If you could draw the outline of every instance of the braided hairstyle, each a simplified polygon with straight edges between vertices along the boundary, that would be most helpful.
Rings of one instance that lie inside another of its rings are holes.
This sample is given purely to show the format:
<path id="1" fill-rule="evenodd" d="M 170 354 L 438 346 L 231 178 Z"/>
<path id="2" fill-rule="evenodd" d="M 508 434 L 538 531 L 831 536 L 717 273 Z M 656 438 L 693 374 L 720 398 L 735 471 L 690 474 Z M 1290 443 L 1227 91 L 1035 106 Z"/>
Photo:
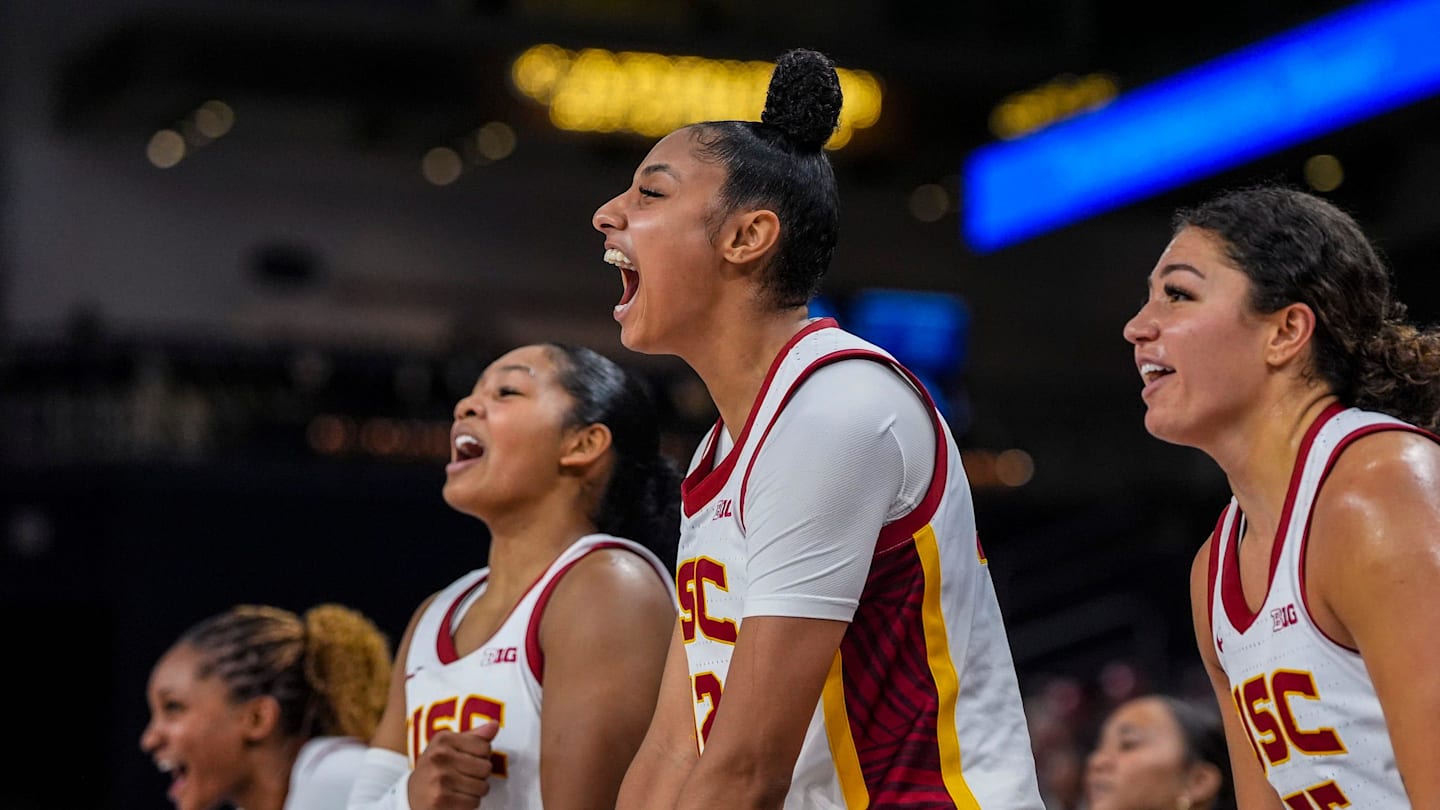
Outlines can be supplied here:
<path id="1" fill-rule="evenodd" d="M 560 343 L 544 344 L 557 369 L 559 382 L 575 403 L 567 421 L 570 427 L 604 423 L 611 432 L 614 462 L 596 513 L 591 517 L 599 531 L 635 541 L 655 553 L 664 564 L 674 567 L 679 533 L 679 475 L 673 463 L 660 451 L 659 417 L 649 391 L 638 377 L 625 371 L 612 360 L 588 348 Z"/>
<path id="2" fill-rule="evenodd" d="M 176 645 L 189 645 L 203 657 L 196 678 L 219 677 L 227 687 L 232 701 L 237 703 L 261 696 L 272 696 L 280 706 L 280 729 L 287 735 L 305 738 L 337 735 L 369 740 L 386 705 L 391 669 L 391 656 L 386 637 L 367 617 L 352 609 L 336 604 L 321 604 L 300 615 L 276 607 L 261 605 L 239 605 L 195 624 L 181 635 Z"/>
<path id="3" fill-rule="evenodd" d="M 1393 297 L 1390 271 L 1354 219 L 1331 203 L 1306 192 L 1277 186 L 1261 186 L 1228 192 L 1193 209 L 1181 210 L 1174 219 L 1174 231 L 1190 226 L 1210 231 L 1223 239 L 1228 257 L 1249 279 L 1253 288 L 1250 304 L 1255 311 L 1268 314 L 1296 302 L 1307 304 L 1316 315 L 1311 373 L 1328 385 L 1344 404 L 1386 413 L 1431 430 L 1440 429 L 1440 330 L 1418 328 L 1405 322 L 1406 306 Z"/>
<path id="4" fill-rule="evenodd" d="M 709 219 L 715 237 L 723 220 L 738 210 L 763 207 L 774 211 L 781 225 L 778 249 L 762 283 L 769 302 L 780 310 L 804 305 L 814 296 L 831 261 L 838 238 L 839 202 L 834 172 L 823 148 L 838 124 L 842 95 L 834 65 L 824 53 L 796 48 L 780 56 L 771 77 L 761 122 L 719 121 L 694 124 L 697 158 L 724 166 L 727 175 Z"/>

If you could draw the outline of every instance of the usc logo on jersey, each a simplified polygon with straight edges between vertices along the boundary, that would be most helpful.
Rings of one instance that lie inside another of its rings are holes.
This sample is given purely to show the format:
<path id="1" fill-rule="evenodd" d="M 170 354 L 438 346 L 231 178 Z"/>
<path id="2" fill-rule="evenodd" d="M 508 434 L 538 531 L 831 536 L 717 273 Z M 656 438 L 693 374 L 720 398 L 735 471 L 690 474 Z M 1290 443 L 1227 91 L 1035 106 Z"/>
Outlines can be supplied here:
<path id="1" fill-rule="evenodd" d="M 420 753 L 433 737 L 441 731 L 463 732 L 493 720 L 503 729 L 504 723 L 504 703 L 483 696 L 471 694 L 463 698 L 450 698 L 416 708 L 408 720 L 409 732 L 410 767 L 414 767 Z M 503 753 L 491 750 L 492 775 L 505 778 L 508 773 L 507 756 Z"/>
<path id="2" fill-rule="evenodd" d="M 687 643 L 695 642 L 697 629 L 705 638 L 727 644 L 734 644 L 738 635 L 736 623 L 732 619 L 712 617 L 707 611 L 706 585 L 728 592 L 727 576 L 724 564 L 711 558 L 702 556 L 683 561 L 677 571 L 677 594 L 680 605 L 680 620 L 683 640 Z"/>
<path id="3" fill-rule="evenodd" d="M 1294 696 L 1319 702 L 1320 698 L 1312 673 L 1281 669 L 1268 676 L 1261 674 L 1246 681 L 1232 690 L 1232 697 L 1251 739 L 1252 746 L 1262 765 L 1267 768 L 1287 762 L 1294 750 L 1306 755 L 1315 756 L 1345 753 L 1346 749 L 1334 728 L 1300 729 L 1290 703 Z"/>

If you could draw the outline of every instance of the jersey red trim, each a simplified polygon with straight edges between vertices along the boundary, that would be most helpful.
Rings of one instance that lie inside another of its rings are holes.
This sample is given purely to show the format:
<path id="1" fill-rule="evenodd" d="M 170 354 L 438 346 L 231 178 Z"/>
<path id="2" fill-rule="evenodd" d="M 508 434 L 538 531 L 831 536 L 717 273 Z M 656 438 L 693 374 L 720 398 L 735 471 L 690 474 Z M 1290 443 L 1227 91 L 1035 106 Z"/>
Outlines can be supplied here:
<path id="1" fill-rule="evenodd" d="M 537 683 L 543 685 L 544 655 L 539 636 L 541 620 L 554 590 L 566 573 L 578 563 L 596 551 L 607 549 L 620 549 L 641 557 L 645 562 L 647 568 L 655 569 L 652 564 L 624 543 L 606 541 L 595 544 L 556 571 L 539 595 L 532 609 L 526 632 L 525 649 L 530 670 Z M 666 582 L 663 576 L 661 578 L 668 591 L 674 588 L 674 583 Z"/>
<path id="2" fill-rule="evenodd" d="M 749 477 L 763 445 L 785 407 L 807 378 L 821 368 L 836 362 L 855 359 L 876 362 L 887 366 L 909 381 L 930 412 L 936 442 L 932 475 L 925 494 L 920 501 L 910 512 L 882 528 L 877 539 L 877 554 L 890 550 L 908 540 L 933 517 L 944 491 L 948 470 L 945 436 L 934 402 L 921 382 L 904 366 L 886 355 L 868 349 L 841 349 L 818 358 L 800 372 L 785 394 L 751 455 L 741 485 L 737 519 L 744 532 L 744 509 Z"/>
<path id="3" fill-rule="evenodd" d="M 1262 608 L 1270 592 L 1281 555 L 1301 477 L 1315 438 L 1322 426 L 1345 408 L 1337 402 L 1326 407 L 1309 427 L 1303 437 L 1293 468 L 1278 526 L 1274 537 L 1264 597 L 1260 604 Z M 1221 598 L 1228 618 L 1235 629 L 1242 633 L 1247 631 L 1258 615 L 1258 611 L 1252 611 L 1246 601 L 1240 576 L 1238 548 L 1240 538 L 1238 534 L 1234 542 L 1227 545 L 1221 573 Z M 1240 519 L 1237 514 L 1236 526 Z"/>
<path id="4" fill-rule="evenodd" d="M 437 631 L 436 646 L 436 655 L 441 663 L 447 665 L 458 661 L 460 657 L 455 646 L 453 628 L 456 613 L 460 605 L 466 602 L 475 591 L 488 581 L 488 571 L 474 583 L 459 594 L 448 607 Z"/>
<path id="5" fill-rule="evenodd" d="M 681 484 L 682 504 L 685 516 L 691 517 L 717 495 L 728 479 L 735 465 L 738 454 L 732 450 L 719 465 L 715 465 L 714 452 L 720 430 L 724 429 L 723 420 L 717 419 L 707 450 L 696 467 Z M 832 318 L 820 318 L 808 324 L 789 339 L 773 359 L 762 384 L 753 402 L 745 426 L 733 445 L 737 448 L 744 445 L 753 425 L 759 406 L 763 401 L 778 369 L 792 348 L 803 338 L 821 329 L 838 327 L 838 323 Z"/>
<path id="6" fill-rule="evenodd" d="M 1212 533 L 1212 537 L 1207 562 L 1207 606 L 1206 619 L 1210 632 L 1212 643 L 1215 643 L 1214 626 L 1214 597 L 1219 568 L 1219 561 L 1224 548 L 1231 543 L 1222 540 L 1222 533 L 1226 517 L 1233 505 L 1227 505 L 1221 514 Z M 1233 542 L 1233 534 L 1230 542 Z"/>
<path id="7" fill-rule="evenodd" d="M 1331 643 L 1342 649 L 1358 655 L 1361 651 L 1332 638 L 1315 619 L 1309 604 L 1306 573 L 1306 558 L 1313 517 L 1324 484 L 1343 451 L 1358 439 L 1377 433 L 1394 431 L 1418 434 L 1440 444 L 1440 437 L 1421 428 L 1403 423 L 1393 422 L 1367 425 L 1358 428 L 1341 438 L 1331 453 L 1316 485 L 1316 491 L 1306 518 L 1305 530 L 1303 534 L 1297 562 L 1299 587 L 1302 605 L 1313 626 Z"/>

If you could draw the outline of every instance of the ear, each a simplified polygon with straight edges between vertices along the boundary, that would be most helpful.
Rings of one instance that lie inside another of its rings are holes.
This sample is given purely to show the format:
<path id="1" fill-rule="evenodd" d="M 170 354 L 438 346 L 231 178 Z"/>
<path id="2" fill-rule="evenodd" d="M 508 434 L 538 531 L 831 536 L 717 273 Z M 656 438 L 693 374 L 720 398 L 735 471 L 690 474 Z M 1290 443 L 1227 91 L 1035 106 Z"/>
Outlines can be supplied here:
<path id="1" fill-rule="evenodd" d="M 1266 361 L 1271 365 L 1277 367 L 1285 365 L 1294 360 L 1310 342 L 1316 323 L 1316 317 L 1313 311 L 1307 304 L 1293 303 L 1267 316 L 1273 327 L 1266 346 Z"/>
<path id="2" fill-rule="evenodd" d="M 1185 794 L 1193 804 L 1200 805 L 1214 800 L 1219 794 L 1222 778 L 1219 768 L 1210 762 L 1198 762 L 1189 769 L 1186 780 Z"/>
<path id="3" fill-rule="evenodd" d="M 280 716 L 279 702 L 271 695 L 263 695 L 246 701 L 240 709 L 240 720 L 245 741 L 252 744 L 260 742 L 273 734 L 279 726 Z"/>
<path id="4" fill-rule="evenodd" d="M 722 254 L 726 260 L 733 264 L 743 265 L 752 263 L 766 255 L 777 244 L 780 233 L 780 224 L 777 216 L 772 210 L 760 209 L 737 214 L 722 233 Z"/>
<path id="5" fill-rule="evenodd" d="M 563 453 L 560 459 L 561 469 L 575 469 L 587 467 L 603 456 L 612 444 L 612 435 L 607 425 L 596 423 L 574 429 L 564 438 Z"/>

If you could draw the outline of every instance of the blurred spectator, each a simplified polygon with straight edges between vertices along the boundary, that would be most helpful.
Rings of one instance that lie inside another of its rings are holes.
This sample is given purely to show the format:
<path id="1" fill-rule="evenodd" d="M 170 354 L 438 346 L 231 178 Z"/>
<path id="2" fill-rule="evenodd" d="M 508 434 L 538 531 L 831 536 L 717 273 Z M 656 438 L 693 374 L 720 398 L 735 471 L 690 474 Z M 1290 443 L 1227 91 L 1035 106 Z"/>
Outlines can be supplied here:
<path id="1" fill-rule="evenodd" d="M 1098 742 L 1088 760 L 1084 779 L 1087 810 L 1145 810 L 1149 808 L 1175 808 L 1179 810 L 1227 810 L 1234 807 L 1230 769 L 1221 720 L 1215 712 L 1176 698 L 1159 695 L 1148 695 L 1129 700 L 1111 712 L 1102 727 Z"/>

